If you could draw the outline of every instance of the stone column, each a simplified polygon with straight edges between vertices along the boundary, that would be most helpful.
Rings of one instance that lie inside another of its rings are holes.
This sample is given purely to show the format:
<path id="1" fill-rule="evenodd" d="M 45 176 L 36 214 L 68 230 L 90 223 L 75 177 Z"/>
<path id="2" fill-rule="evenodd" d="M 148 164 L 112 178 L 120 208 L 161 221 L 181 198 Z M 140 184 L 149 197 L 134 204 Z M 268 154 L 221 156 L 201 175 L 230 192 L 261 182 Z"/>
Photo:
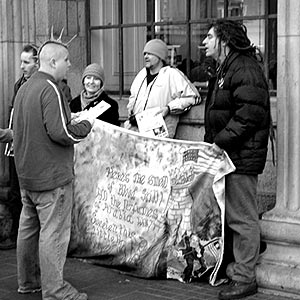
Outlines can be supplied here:
<path id="1" fill-rule="evenodd" d="M 10 1 L 6 0 L 1 2 L 0 7 L 1 15 L 7 17 L 2 17 L 0 21 L 0 41 L 1 39 L 0 48 L 0 127 L 5 128 L 8 126 L 9 112 L 8 106 L 13 94 L 13 85 L 20 71 L 20 50 L 22 45 L 21 41 L 22 35 L 22 26 L 19 24 L 22 17 L 21 1 L 16 0 Z M 0 187 L 5 187 L 8 182 L 8 159 L 3 155 L 5 146 L 2 142 L 0 145 Z M 6 195 L 6 191 L 0 190 L 0 198 Z"/>
<path id="2" fill-rule="evenodd" d="M 0 22 L 0 100 L 0 127 L 5 129 L 8 125 L 9 113 L 9 107 L 13 94 L 14 82 L 21 76 L 20 63 L 20 53 L 25 43 L 34 42 L 35 32 L 34 20 L 35 10 L 35 0 L 22 1 L 16 0 L 2 0 L 0 4 L 1 17 Z M 11 217 L 5 205 L 3 205 L 1 201 L 7 199 L 9 196 L 9 163 L 8 159 L 4 154 L 5 144 L 0 142 L 0 238 L 5 238 L 9 236 L 11 225 Z"/>
<path id="3" fill-rule="evenodd" d="M 300 67 L 300 2 L 296 0 L 287 1 L 283 0 L 278 0 L 278 71 L 277 106 L 278 110 L 277 115 L 277 136 L 277 199 L 275 208 L 264 215 L 261 224 L 263 237 L 267 242 L 267 252 L 262 256 L 261 261 L 257 268 L 257 277 L 258 283 L 261 288 L 271 289 L 278 293 L 285 293 L 289 294 L 295 298 L 300 299 L 300 180 Z"/>

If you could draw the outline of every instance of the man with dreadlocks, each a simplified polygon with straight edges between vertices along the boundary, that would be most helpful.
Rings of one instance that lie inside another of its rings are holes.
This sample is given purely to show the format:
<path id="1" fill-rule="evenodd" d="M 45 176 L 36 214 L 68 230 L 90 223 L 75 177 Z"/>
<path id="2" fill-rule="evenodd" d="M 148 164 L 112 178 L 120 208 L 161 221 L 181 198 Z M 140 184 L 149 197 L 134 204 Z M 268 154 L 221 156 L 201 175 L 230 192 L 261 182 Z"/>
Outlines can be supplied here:
<path id="1" fill-rule="evenodd" d="M 247 31 L 245 26 L 237 22 L 225 20 L 217 20 L 211 27 L 203 43 L 206 50 L 206 56 L 211 57 L 216 60 L 218 67 L 216 76 L 210 80 L 205 111 L 205 141 L 213 144 L 217 152 L 225 150 L 236 167 L 236 171 L 226 176 L 225 181 L 225 248 L 231 246 L 233 251 L 232 260 L 227 266 L 226 273 L 230 280 L 230 284 L 219 293 L 219 299 L 238 299 L 257 293 L 257 287 L 255 273 L 255 267 L 259 256 L 260 240 L 259 214 L 256 199 L 256 195 L 258 176 L 263 171 L 266 161 L 270 119 L 270 103 L 267 82 L 256 55 L 256 47 L 252 45 L 247 35 Z M 228 245 L 231 240 L 233 245 Z"/>
<path id="2" fill-rule="evenodd" d="M 17 244 L 18 292 L 22 294 L 34 293 L 42 290 L 42 300 L 85 300 L 89 297 L 84 293 L 80 293 L 70 284 L 63 279 L 63 272 L 70 235 L 71 226 L 72 194 L 74 144 L 79 142 L 88 135 L 94 122 L 94 119 L 87 119 L 75 124 L 71 123 L 71 113 L 68 102 L 59 86 L 59 81 L 65 78 L 70 64 L 67 45 L 58 40 L 48 40 L 39 49 L 39 69 L 19 90 L 16 97 L 13 118 L 13 125 L 15 152 L 14 156 L 20 184 L 23 207 L 21 213 Z"/>

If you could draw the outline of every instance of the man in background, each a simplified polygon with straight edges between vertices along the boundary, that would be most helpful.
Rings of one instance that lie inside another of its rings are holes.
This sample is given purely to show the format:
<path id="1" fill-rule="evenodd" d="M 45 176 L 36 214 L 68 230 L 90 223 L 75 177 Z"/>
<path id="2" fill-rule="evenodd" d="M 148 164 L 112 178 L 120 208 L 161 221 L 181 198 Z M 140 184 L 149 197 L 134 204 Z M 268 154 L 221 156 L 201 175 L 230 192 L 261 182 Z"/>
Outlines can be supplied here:
<path id="1" fill-rule="evenodd" d="M 8 197 L 7 201 L 3 202 L 8 208 L 12 218 L 12 222 L 11 231 L 10 235 L 4 240 L 0 241 L 0 250 L 6 250 L 16 248 L 16 244 L 19 221 L 22 206 L 19 183 L 16 171 L 14 160 L 12 135 L 11 133 L 11 138 L 6 140 L 7 144 L 5 153 L 9 158 L 9 180 L 10 188 Z M 12 130 L 12 122 L 13 108 L 16 95 L 19 89 L 31 76 L 38 68 L 37 53 L 37 47 L 33 44 L 28 44 L 23 47 L 20 58 L 21 59 L 21 63 L 20 67 L 22 71 L 22 75 L 19 80 L 15 83 L 14 88 L 14 92 L 12 100 L 10 104 L 9 111 L 10 111 L 9 126 L 8 130 Z"/>
<path id="2" fill-rule="evenodd" d="M 184 112 L 188 111 L 192 106 L 201 103 L 201 98 L 197 89 L 181 71 L 168 65 L 168 49 L 166 43 L 159 39 L 152 39 L 146 43 L 143 50 L 145 68 L 140 70 L 133 81 L 130 91 L 131 93 L 127 107 L 129 119 L 125 122 L 124 127 L 131 130 L 138 131 L 135 115 L 149 109 L 158 108 L 165 121 L 169 138 L 174 138 L 179 120 L 179 115 Z"/>

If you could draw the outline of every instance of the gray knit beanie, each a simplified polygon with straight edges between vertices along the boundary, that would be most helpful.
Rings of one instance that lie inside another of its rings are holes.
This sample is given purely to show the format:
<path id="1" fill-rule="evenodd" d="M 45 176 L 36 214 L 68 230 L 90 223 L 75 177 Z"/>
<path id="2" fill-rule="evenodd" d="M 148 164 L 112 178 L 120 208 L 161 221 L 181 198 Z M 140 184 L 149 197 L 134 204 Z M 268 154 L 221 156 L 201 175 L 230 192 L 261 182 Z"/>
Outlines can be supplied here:
<path id="1" fill-rule="evenodd" d="M 162 60 L 166 62 L 168 57 L 168 50 L 167 46 L 165 42 L 159 39 L 154 39 L 147 42 L 144 48 L 143 53 L 147 52 L 148 53 L 153 54 L 157 56 Z"/>
<path id="2" fill-rule="evenodd" d="M 96 63 L 91 63 L 93 64 L 88 65 L 85 69 L 82 75 L 82 83 L 84 79 L 84 78 L 89 75 L 90 76 L 94 76 L 102 80 L 102 85 L 104 85 L 105 78 L 104 74 L 104 70 L 103 69 L 100 65 Z"/>

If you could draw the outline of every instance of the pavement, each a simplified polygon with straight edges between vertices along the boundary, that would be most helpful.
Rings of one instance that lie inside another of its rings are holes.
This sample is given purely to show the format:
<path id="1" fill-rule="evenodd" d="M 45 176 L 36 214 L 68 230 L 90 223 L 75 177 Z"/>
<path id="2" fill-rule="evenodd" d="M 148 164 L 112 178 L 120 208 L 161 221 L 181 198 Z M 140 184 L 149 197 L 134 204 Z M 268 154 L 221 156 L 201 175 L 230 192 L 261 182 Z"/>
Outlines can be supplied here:
<path id="1" fill-rule="evenodd" d="M 126 275 L 115 269 L 98 266 L 73 258 L 67 258 L 65 269 L 65 279 L 73 285 L 80 291 L 87 293 L 90 300 L 192 300 L 209 300 L 218 299 L 218 293 L 223 286 L 215 287 L 211 286 L 207 283 L 201 282 L 195 282 L 187 284 L 182 283 L 176 280 L 168 280 L 146 279 L 138 278 Z M 11 250 L 0 251 L 0 300 L 42 300 L 41 293 L 25 295 L 17 294 L 17 282 L 16 249 Z M 257 294 L 243 299 L 245 300 L 286 300 L 291 298 L 273 295 L 260 289 Z"/>

